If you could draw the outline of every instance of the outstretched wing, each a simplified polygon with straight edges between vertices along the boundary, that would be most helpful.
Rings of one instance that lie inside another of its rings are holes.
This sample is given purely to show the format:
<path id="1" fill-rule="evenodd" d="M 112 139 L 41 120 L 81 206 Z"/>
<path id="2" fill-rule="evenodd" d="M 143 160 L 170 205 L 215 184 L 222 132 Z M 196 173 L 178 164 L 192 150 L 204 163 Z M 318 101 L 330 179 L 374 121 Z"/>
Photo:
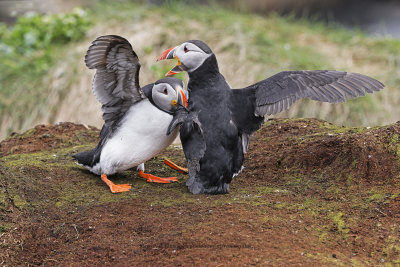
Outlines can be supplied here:
<path id="1" fill-rule="evenodd" d="M 97 100 L 102 104 L 103 118 L 105 125 L 113 127 L 125 113 L 133 103 L 139 101 L 145 97 L 139 85 L 139 77 L 140 63 L 138 58 L 132 47 L 128 41 L 122 37 L 114 35 L 108 35 L 99 37 L 93 41 L 87 52 L 85 59 L 86 66 L 90 69 L 96 69 L 96 73 L 92 85 L 93 92 Z"/>
<path id="2" fill-rule="evenodd" d="M 370 93 L 381 90 L 384 86 L 382 83 L 370 77 L 360 74 L 327 70 L 317 70 L 313 71 L 289 71 L 281 72 L 264 80 L 243 89 L 232 90 L 233 117 L 240 132 L 250 135 L 261 127 L 264 115 L 272 115 L 283 111 L 287 109 L 298 100 L 304 98 L 320 101 L 334 103 L 340 102 Z"/>
<path id="3" fill-rule="evenodd" d="M 350 99 L 365 95 L 365 93 L 370 93 L 381 90 L 384 86 L 382 83 L 370 77 L 361 74 L 327 70 L 317 70 L 313 71 L 289 71 L 281 72 L 246 88 L 250 90 L 255 90 L 255 115 L 262 116 L 275 114 L 283 111 L 287 109 L 298 100 L 304 98 L 308 98 L 314 100 L 333 103 L 344 102 L 348 99 Z"/>

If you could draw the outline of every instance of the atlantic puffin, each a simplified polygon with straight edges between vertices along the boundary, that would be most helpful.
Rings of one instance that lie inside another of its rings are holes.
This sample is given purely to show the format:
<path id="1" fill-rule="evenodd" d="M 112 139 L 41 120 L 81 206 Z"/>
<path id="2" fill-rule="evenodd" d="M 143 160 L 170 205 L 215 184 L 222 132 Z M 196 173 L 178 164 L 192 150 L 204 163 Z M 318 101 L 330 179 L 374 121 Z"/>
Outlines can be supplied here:
<path id="1" fill-rule="evenodd" d="M 157 60 L 172 59 L 178 59 L 178 64 L 165 75 L 169 76 L 184 71 L 188 72 L 189 80 L 187 87 L 190 94 L 188 109 L 181 108 L 176 112 L 169 128 L 170 133 L 176 126 L 181 125 L 180 136 L 189 171 L 189 177 L 187 184 L 190 191 L 195 194 L 205 193 L 210 194 L 217 194 L 228 193 L 230 180 L 242 170 L 243 166 L 244 154 L 248 148 L 250 135 L 261 127 L 264 121 L 264 116 L 275 114 L 287 109 L 298 100 L 304 98 L 320 101 L 334 103 L 340 102 L 380 90 L 384 87 L 382 83 L 370 77 L 361 74 L 330 70 L 317 70 L 287 71 L 281 72 L 245 88 L 232 90 L 219 70 L 216 56 L 204 42 L 197 40 L 190 40 L 164 51 Z"/>
<path id="2" fill-rule="evenodd" d="M 102 104 L 102 108 L 104 124 L 100 133 L 100 141 L 93 150 L 82 152 L 72 156 L 82 165 L 97 175 L 101 175 L 101 179 L 107 184 L 112 193 L 123 192 L 132 189 L 130 184 L 114 184 L 106 176 L 138 166 L 139 176 L 150 182 L 165 183 L 177 181 L 176 177 L 161 178 L 144 172 L 144 163 L 151 158 L 159 153 L 172 143 L 178 134 L 177 130 L 170 132 L 167 136 L 167 129 L 173 118 L 173 114 L 178 107 L 187 105 L 187 92 L 182 81 L 176 78 L 168 77 L 147 85 L 141 88 L 139 84 L 139 74 L 140 64 L 137 56 L 129 42 L 122 37 L 113 35 L 99 37 L 93 41 L 87 52 L 85 59 L 86 66 L 90 69 L 97 69 L 92 86 L 93 92 L 97 100 Z M 166 164 L 182 172 L 186 171 L 166 159 Z"/>

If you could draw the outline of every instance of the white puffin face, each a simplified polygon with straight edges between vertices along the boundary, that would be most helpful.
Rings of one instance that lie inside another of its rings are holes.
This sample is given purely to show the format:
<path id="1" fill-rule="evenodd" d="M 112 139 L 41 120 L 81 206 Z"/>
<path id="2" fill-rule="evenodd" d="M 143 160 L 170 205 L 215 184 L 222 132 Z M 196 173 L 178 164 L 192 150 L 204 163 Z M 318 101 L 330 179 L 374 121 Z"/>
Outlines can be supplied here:
<path id="1" fill-rule="evenodd" d="M 183 71 L 190 73 L 194 71 L 200 67 L 205 61 L 207 59 L 213 55 L 211 49 L 203 42 L 199 40 L 189 40 L 178 46 L 170 48 L 166 50 L 158 57 L 157 61 L 161 60 L 170 59 L 178 59 L 178 64 L 167 73 L 166 76 L 170 76 L 174 75 Z"/>
<path id="2" fill-rule="evenodd" d="M 155 104 L 161 109 L 167 112 L 171 113 L 175 111 L 178 105 L 178 95 L 177 90 L 174 89 L 170 84 L 166 83 L 160 83 L 155 85 L 154 85 L 152 89 L 152 98 Z"/>
<path id="3" fill-rule="evenodd" d="M 195 70 L 202 65 L 205 60 L 212 55 L 208 54 L 204 52 L 204 51 L 194 44 L 189 42 L 186 42 L 175 48 L 174 56 L 178 59 L 178 66 L 180 66 L 180 62 L 182 63 L 182 67 L 185 71 L 190 72 L 194 71 Z"/>

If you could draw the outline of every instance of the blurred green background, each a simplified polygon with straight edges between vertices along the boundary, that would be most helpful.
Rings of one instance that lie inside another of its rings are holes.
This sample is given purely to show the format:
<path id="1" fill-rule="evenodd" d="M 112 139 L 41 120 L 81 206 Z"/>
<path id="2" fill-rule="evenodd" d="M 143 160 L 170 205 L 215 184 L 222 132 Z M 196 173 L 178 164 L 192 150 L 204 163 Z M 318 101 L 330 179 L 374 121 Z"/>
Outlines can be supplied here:
<path id="1" fill-rule="evenodd" d="M 212 1 L 172 1 L 152 0 L 142 1 L 47 0 L 15 1 L 0 1 L 0 49 L 0 141 L 12 132 L 20 132 L 39 124 L 71 121 L 101 127 L 102 123 L 100 105 L 91 93 L 91 82 L 95 71 L 86 70 L 83 60 L 90 43 L 99 35 L 116 34 L 128 38 L 141 61 L 140 84 L 144 85 L 162 77 L 173 66 L 173 62 L 156 62 L 157 56 L 166 49 L 189 39 L 202 39 L 212 48 L 218 59 L 221 71 L 233 88 L 241 88 L 284 70 L 315 69 L 332 69 L 363 73 L 383 82 L 387 87 L 381 92 L 345 103 L 335 105 L 310 101 L 300 101 L 278 117 L 318 117 L 334 123 L 352 126 L 371 126 L 387 124 L 398 121 L 400 117 L 400 40 L 400 17 L 395 15 L 400 11 L 400 1 L 344 1 L 288 0 L 238 1 L 234 0 Z M 184 73 L 179 78 L 188 79 Z"/>

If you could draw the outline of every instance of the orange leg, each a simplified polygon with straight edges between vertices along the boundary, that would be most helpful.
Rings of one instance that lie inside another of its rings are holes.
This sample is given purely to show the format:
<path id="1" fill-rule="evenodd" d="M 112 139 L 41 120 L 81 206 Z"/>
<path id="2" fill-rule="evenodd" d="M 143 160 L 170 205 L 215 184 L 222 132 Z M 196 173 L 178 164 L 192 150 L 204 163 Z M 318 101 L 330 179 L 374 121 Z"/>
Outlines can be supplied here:
<path id="1" fill-rule="evenodd" d="M 168 166 L 175 170 L 177 170 L 179 172 L 183 174 L 187 174 L 188 173 L 188 169 L 186 168 L 181 167 L 171 161 L 167 159 L 164 159 L 164 163 Z"/>
<path id="2" fill-rule="evenodd" d="M 179 180 L 175 177 L 169 177 L 163 178 L 155 176 L 151 174 L 145 173 L 141 170 L 139 170 L 139 176 L 147 180 L 147 182 L 162 183 L 169 183 L 178 181 Z"/>
<path id="3" fill-rule="evenodd" d="M 127 184 L 115 184 L 111 181 L 108 179 L 106 174 L 102 174 L 101 177 L 102 181 L 103 181 L 107 184 L 110 189 L 112 193 L 116 193 L 129 191 L 131 189 L 131 185 Z"/>

